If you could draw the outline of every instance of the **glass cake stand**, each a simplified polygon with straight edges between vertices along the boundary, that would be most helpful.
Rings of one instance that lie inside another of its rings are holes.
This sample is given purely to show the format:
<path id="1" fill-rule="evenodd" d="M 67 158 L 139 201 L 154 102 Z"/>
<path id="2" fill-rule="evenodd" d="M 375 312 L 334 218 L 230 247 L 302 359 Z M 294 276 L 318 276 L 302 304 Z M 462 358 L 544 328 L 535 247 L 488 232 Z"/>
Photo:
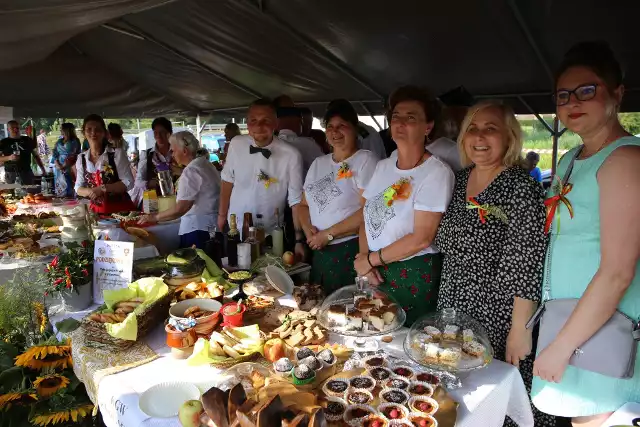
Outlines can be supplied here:
<path id="1" fill-rule="evenodd" d="M 446 308 L 441 311 L 421 317 L 412 325 L 404 341 L 404 350 L 408 357 L 418 364 L 432 369 L 441 370 L 457 373 L 464 373 L 485 367 L 493 358 L 494 353 L 485 329 L 478 321 L 467 315 L 452 308 Z"/>
<path id="2" fill-rule="evenodd" d="M 369 287 L 367 278 L 357 278 L 355 285 L 347 286 L 339 289 L 327 297 L 320 309 L 317 318 L 320 324 L 329 331 L 344 337 L 346 346 L 360 352 L 378 350 L 379 342 L 374 337 L 392 333 L 402 327 L 406 319 L 406 313 L 392 297 L 381 291 Z"/>

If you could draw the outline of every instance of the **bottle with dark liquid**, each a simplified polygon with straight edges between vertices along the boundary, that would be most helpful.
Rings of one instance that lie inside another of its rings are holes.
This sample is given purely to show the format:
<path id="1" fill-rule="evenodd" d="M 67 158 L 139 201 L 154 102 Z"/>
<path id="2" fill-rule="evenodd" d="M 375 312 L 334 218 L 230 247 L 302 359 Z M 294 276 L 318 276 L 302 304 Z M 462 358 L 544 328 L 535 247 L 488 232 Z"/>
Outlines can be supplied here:
<path id="1" fill-rule="evenodd" d="M 227 247 L 228 265 L 231 267 L 235 267 L 238 265 L 237 244 L 240 243 L 240 234 L 237 228 L 237 222 L 235 214 L 230 214 L 230 229 L 227 235 Z"/>
<path id="2" fill-rule="evenodd" d="M 244 242 L 248 239 L 249 235 L 249 228 L 253 226 L 253 222 L 252 213 L 250 212 L 245 212 L 244 215 L 243 220 L 242 233 L 241 238 L 243 243 Z"/>
<path id="3" fill-rule="evenodd" d="M 222 265 L 222 255 L 224 244 L 222 233 L 218 232 L 215 226 L 209 230 L 210 239 L 206 242 L 204 247 L 204 251 L 220 268 Z"/>

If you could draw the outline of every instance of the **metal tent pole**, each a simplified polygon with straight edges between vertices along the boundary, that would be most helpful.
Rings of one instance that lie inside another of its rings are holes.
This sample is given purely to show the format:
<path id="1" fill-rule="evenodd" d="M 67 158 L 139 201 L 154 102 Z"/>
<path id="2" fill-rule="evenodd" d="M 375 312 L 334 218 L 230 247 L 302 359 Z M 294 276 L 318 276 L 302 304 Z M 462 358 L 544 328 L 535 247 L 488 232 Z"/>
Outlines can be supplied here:
<path id="1" fill-rule="evenodd" d="M 555 178 L 557 166 L 558 156 L 558 143 L 559 137 L 565 132 L 559 132 L 559 121 L 557 116 L 554 116 L 553 125 L 553 135 L 552 158 L 552 180 Z"/>

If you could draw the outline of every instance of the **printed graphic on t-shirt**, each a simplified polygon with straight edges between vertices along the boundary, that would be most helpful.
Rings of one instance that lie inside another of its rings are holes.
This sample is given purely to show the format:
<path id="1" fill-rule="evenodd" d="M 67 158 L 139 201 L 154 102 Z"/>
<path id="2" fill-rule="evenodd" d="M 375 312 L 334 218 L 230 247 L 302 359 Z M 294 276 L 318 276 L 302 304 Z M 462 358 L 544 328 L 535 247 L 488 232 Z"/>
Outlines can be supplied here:
<path id="1" fill-rule="evenodd" d="M 384 190 L 364 204 L 366 225 L 372 238 L 375 239 L 382 233 L 387 222 L 395 216 L 395 212 L 393 206 L 388 206 L 384 198 Z"/>
<path id="2" fill-rule="evenodd" d="M 315 182 L 307 186 L 305 190 L 307 194 L 317 205 L 319 213 L 323 212 L 328 205 L 336 198 L 343 194 L 342 192 L 335 182 L 334 172 L 333 171 Z"/>

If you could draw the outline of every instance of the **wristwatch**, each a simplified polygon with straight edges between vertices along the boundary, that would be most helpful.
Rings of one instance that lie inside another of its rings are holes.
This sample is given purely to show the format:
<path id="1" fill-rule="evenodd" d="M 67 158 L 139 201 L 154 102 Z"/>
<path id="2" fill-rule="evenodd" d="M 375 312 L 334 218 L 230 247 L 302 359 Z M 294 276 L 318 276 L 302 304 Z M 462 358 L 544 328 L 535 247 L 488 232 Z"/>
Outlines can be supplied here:
<path id="1" fill-rule="evenodd" d="M 328 242 L 330 242 L 334 240 L 334 236 L 332 234 L 328 234 L 327 237 Z"/>

